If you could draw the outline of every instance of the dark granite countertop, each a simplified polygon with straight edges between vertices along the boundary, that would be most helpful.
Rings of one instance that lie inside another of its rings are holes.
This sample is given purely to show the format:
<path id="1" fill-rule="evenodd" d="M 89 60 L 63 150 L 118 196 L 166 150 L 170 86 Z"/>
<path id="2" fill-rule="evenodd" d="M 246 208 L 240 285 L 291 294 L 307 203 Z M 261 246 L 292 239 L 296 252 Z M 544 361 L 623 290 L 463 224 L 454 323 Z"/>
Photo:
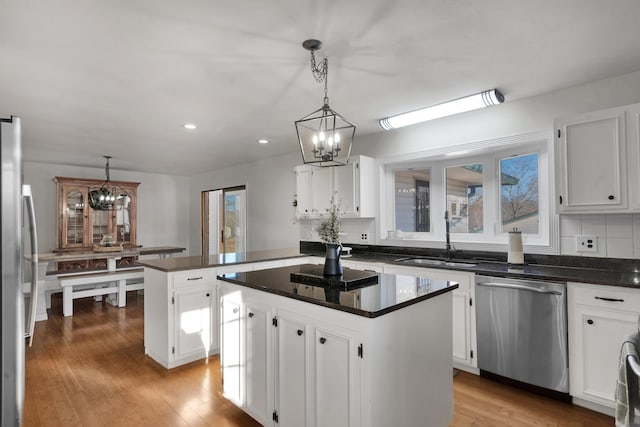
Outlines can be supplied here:
<path id="1" fill-rule="evenodd" d="M 457 288 L 459 284 L 443 280 L 437 280 L 426 277 L 418 278 L 411 276 L 377 273 L 378 283 L 352 289 L 341 286 L 318 286 L 305 283 L 291 282 L 291 273 L 304 273 L 318 266 L 307 264 L 294 266 L 223 275 L 219 278 L 224 281 L 283 296 L 370 318 L 374 318 L 442 294 Z M 349 269 L 345 268 L 345 276 Z"/>
<path id="2" fill-rule="evenodd" d="M 348 245 L 353 247 L 350 261 L 376 262 L 413 267 L 433 268 L 472 272 L 480 275 L 566 282 L 577 282 L 634 288 L 640 289 L 640 260 L 547 255 L 525 254 L 525 265 L 511 265 L 506 262 L 506 254 L 499 253 L 466 251 L 458 255 L 457 261 L 476 263 L 471 267 L 421 265 L 397 260 L 413 256 L 432 258 L 443 258 L 444 251 L 435 249 L 407 248 L 397 247 Z M 314 242 L 301 242 L 301 250 L 310 255 L 324 256 L 324 248 L 322 244 Z"/>
<path id="3" fill-rule="evenodd" d="M 266 261 L 270 261 L 307 256 L 300 253 L 299 249 L 281 249 L 257 251 L 242 252 L 222 254 L 215 254 L 207 256 L 174 257 L 165 259 L 143 260 L 139 260 L 137 263 L 143 266 L 166 272 L 170 272 L 186 270 L 217 267 Z"/>
<path id="4" fill-rule="evenodd" d="M 103 252 L 91 250 L 79 251 L 51 252 L 38 254 L 38 260 L 41 262 L 50 262 L 69 261 L 108 258 L 117 258 L 133 256 L 148 255 L 173 254 L 182 252 L 186 249 L 182 247 L 167 246 L 149 247 L 140 246 L 133 248 L 125 248 L 119 251 Z M 31 261 L 31 254 L 25 254 L 25 259 Z"/>

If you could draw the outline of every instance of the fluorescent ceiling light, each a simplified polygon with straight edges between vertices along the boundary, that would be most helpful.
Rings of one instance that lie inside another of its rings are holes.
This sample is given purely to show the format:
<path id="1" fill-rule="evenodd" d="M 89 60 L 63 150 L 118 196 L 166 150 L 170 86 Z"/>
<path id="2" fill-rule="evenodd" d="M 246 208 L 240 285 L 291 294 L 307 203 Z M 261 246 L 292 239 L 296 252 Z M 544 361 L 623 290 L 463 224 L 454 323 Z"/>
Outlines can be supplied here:
<path id="1" fill-rule="evenodd" d="M 183 125 L 184 128 L 190 130 L 194 130 L 198 127 L 194 124 L 192 123 L 187 123 Z"/>
<path id="2" fill-rule="evenodd" d="M 496 88 L 483 92 L 421 109 L 388 117 L 380 120 L 380 124 L 385 130 L 389 130 L 443 117 L 473 110 L 499 104 L 504 102 L 504 97 Z"/>
<path id="3" fill-rule="evenodd" d="M 266 139 L 260 139 L 259 138 L 258 143 L 262 144 L 266 144 L 270 142 Z"/>

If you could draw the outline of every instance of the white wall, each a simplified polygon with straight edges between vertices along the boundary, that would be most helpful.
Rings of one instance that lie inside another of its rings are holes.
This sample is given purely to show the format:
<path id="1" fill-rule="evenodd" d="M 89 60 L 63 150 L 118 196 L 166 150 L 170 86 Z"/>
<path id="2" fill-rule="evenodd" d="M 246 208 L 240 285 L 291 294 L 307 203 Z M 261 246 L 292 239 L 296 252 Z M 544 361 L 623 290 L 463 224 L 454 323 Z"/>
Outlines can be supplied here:
<path id="1" fill-rule="evenodd" d="M 352 153 L 366 155 L 377 158 L 384 158 L 470 143 L 529 133 L 552 130 L 554 118 L 640 102 L 640 71 L 622 76 L 564 89 L 533 97 L 516 100 L 509 100 L 509 92 L 505 93 L 506 103 L 493 107 L 452 116 L 404 128 L 383 132 L 368 136 L 357 136 Z"/>
<path id="2" fill-rule="evenodd" d="M 295 151 L 284 156 L 263 159 L 259 161 L 223 169 L 191 177 L 189 189 L 190 203 L 190 254 L 201 254 L 201 192 L 211 190 L 242 185 L 246 185 L 247 203 L 247 251 L 299 247 L 299 226 L 294 220 L 293 196 L 295 192 L 295 179 L 293 168 L 301 162 L 300 151 Z M 295 148 L 295 140 L 292 138 L 292 148 Z"/>
<path id="3" fill-rule="evenodd" d="M 137 205 L 137 242 L 146 247 L 169 245 L 189 248 L 188 226 L 189 222 L 189 213 L 188 178 L 168 175 L 123 171 L 111 168 L 111 180 L 117 180 L 139 182 Z M 38 231 L 39 252 L 47 252 L 56 247 L 56 186 L 52 179 L 56 176 L 80 178 L 105 179 L 105 168 L 92 168 L 44 163 L 24 162 L 24 183 L 32 185 Z"/>

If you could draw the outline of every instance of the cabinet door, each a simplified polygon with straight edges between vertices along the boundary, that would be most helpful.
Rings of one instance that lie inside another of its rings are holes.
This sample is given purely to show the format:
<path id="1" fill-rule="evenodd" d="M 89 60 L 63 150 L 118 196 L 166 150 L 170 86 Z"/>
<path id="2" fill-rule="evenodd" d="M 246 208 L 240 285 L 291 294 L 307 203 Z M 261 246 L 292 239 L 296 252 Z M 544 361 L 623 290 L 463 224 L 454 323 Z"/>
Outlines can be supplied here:
<path id="1" fill-rule="evenodd" d="M 295 168 L 296 184 L 296 201 L 297 199 L 296 213 L 297 217 L 304 217 L 312 214 L 312 201 L 311 196 L 312 192 L 311 183 L 312 171 L 311 167 L 305 166 L 300 166 Z"/>
<path id="2" fill-rule="evenodd" d="M 619 311 L 611 311 L 585 306 L 578 306 L 574 314 L 574 330 L 569 333 L 575 344 L 571 349 L 570 371 L 571 395 L 592 401 L 610 407 L 615 407 L 615 398 L 614 394 L 620 350 L 625 336 L 637 330 L 638 313 Z"/>
<path id="3" fill-rule="evenodd" d="M 307 336 L 310 329 L 307 322 L 292 315 L 278 313 L 277 341 L 277 370 L 276 393 L 276 403 L 278 415 L 278 424 L 283 427 L 299 427 L 309 425 L 308 418 L 309 393 L 307 380 L 311 375 L 309 367 L 309 346 Z"/>
<path id="4" fill-rule="evenodd" d="M 626 156 L 625 113 L 623 107 L 578 116 L 565 120 L 557 120 L 556 126 L 559 133 L 556 137 L 557 150 L 556 173 L 559 185 L 558 194 L 559 210 L 563 212 L 579 211 L 584 212 L 594 211 L 599 212 L 626 209 L 628 205 L 626 190 Z"/>
<path id="5" fill-rule="evenodd" d="M 452 339 L 453 349 L 453 360 L 459 368 L 472 371 L 477 367 L 476 348 L 475 306 L 473 304 L 475 289 L 475 274 L 450 270 L 389 266 L 385 266 L 384 273 L 389 273 L 446 280 L 457 282 L 459 287 L 452 292 L 452 322 L 453 335 Z"/>
<path id="6" fill-rule="evenodd" d="M 357 163 L 349 163 L 346 165 L 333 168 L 335 173 L 335 182 L 334 189 L 341 212 L 345 215 L 357 215 L 359 210 L 357 203 L 358 198 L 356 193 L 358 192 L 356 175 L 357 169 Z"/>
<path id="7" fill-rule="evenodd" d="M 360 376 L 356 341 L 351 337 L 326 328 L 317 328 L 315 332 L 315 426 L 346 427 L 360 425 Z"/>
<path id="8" fill-rule="evenodd" d="M 471 346 L 471 309 L 470 311 L 471 299 L 469 291 L 459 289 L 452 292 L 453 334 L 453 358 L 455 362 L 474 366 L 473 350 Z"/>
<path id="9" fill-rule="evenodd" d="M 221 317 L 221 348 L 220 359 L 222 373 L 223 389 L 223 395 L 237 405 L 242 407 L 241 391 L 242 383 L 241 334 L 241 303 L 230 298 L 226 296 L 222 297 Z"/>
<path id="10" fill-rule="evenodd" d="M 272 412 L 274 408 L 273 395 L 273 381 L 272 374 L 273 370 L 271 333 L 273 316 L 270 308 L 250 300 L 246 300 L 245 305 L 245 361 L 245 382 L 246 386 L 245 401 L 245 411 L 264 426 L 271 423 Z"/>
<path id="11" fill-rule="evenodd" d="M 89 207 L 87 199 L 87 187 L 64 186 L 60 192 L 60 198 L 59 202 L 60 216 L 59 220 L 60 226 L 60 244 L 62 248 L 80 248 L 91 244 L 87 238 L 89 232 L 87 228 Z"/>
<path id="12" fill-rule="evenodd" d="M 311 185 L 312 191 L 311 197 L 312 201 L 312 213 L 316 215 L 326 215 L 330 205 L 330 200 L 333 193 L 333 171 L 334 167 L 313 168 Z"/>
<path id="13" fill-rule="evenodd" d="M 176 331 L 174 360 L 196 355 L 206 357 L 209 353 L 213 343 L 213 328 L 214 310 L 213 306 L 215 299 L 214 290 L 209 286 L 200 286 L 196 287 L 180 289 L 175 291 L 175 307 Z"/>
<path id="14" fill-rule="evenodd" d="M 640 103 L 629 107 L 626 112 L 627 126 L 627 133 L 628 165 L 629 180 L 630 206 L 635 212 L 640 211 Z"/>

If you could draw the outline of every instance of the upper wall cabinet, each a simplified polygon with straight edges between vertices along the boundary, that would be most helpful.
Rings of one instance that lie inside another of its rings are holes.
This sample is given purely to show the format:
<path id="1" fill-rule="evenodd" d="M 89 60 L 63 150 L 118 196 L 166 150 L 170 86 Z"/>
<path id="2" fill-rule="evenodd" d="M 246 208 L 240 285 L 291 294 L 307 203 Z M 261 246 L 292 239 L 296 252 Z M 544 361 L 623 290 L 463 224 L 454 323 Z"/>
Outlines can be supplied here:
<path id="1" fill-rule="evenodd" d="M 121 244 L 126 247 L 136 246 L 136 226 L 137 192 L 138 183 L 133 182 L 109 181 L 109 188 L 116 198 L 113 208 L 108 210 L 95 210 L 90 207 L 88 199 L 90 191 L 98 189 L 104 184 L 103 180 L 82 179 L 59 177 L 54 177 L 57 188 L 57 250 L 82 250 L 93 249 L 93 245 L 99 245 L 105 234 L 112 235 L 114 243 Z"/>
<path id="2" fill-rule="evenodd" d="M 579 115 L 555 121 L 555 164 L 558 212 L 563 214 L 574 213 L 613 213 L 640 210 L 640 184 L 638 180 L 638 169 L 640 157 L 638 131 L 639 104 Z"/>
<path id="3" fill-rule="evenodd" d="M 331 196 L 335 194 L 342 217 L 374 217 L 376 208 L 376 197 L 375 186 L 376 182 L 375 165 L 375 159 L 363 156 L 353 156 L 346 166 L 320 167 L 305 165 L 295 167 L 297 197 L 296 216 L 301 219 L 306 218 L 315 218 L 325 216 L 330 206 Z"/>

